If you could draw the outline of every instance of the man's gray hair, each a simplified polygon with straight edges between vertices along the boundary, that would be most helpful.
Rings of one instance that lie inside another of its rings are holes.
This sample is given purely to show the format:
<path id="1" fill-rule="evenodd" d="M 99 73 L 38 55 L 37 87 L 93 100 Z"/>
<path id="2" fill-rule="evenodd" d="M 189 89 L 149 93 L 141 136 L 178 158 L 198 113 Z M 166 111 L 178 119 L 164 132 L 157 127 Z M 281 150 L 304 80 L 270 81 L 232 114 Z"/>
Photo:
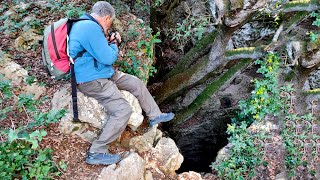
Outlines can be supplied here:
<path id="1" fill-rule="evenodd" d="M 99 16 L 99 17 L 103 17 L 108 15 L 112 18 L 116 17 L 115 16 L 115 11 L 111 4 L 107 2 L 103 1 L 99 1 L 95 3 L 92 8 L 92 13 Z"/>

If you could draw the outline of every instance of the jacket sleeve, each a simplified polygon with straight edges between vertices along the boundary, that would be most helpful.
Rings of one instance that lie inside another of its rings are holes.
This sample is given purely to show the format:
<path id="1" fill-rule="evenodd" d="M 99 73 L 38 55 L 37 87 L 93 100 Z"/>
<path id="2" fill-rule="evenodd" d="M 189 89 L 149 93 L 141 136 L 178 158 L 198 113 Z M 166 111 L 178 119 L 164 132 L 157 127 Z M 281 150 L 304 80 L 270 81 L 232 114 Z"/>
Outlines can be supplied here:
<path id="1" fill-rule="evenodd" d="M 82 32 L 81 44 L 85 50 L 93 56 L 96 60 L 102 64 L 108 65 L 112 65 L 117 59 L 118 53 L 118 47 L 114 44 L 109 45 L 101 29 L 101 27 L 95 24 L 89 24 L 91 25 L 85 27 Z"/>

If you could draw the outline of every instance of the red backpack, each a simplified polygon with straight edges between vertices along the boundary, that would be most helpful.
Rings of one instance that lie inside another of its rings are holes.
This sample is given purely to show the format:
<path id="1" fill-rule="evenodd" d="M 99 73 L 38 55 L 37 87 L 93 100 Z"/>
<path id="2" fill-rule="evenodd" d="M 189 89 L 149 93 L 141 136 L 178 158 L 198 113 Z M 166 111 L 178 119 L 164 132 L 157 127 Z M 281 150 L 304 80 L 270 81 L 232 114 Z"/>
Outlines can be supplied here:
<path id="1" fill-rule="evenodd" d="M 74 62 L 77 58 L 82 56 L 86 51 L 84 50 L 80 52 L 73 58 L 69 56 L 68 49 L 68 44 L 69 34 L 71 30 L 73 23 L 88 19 L 72 19 L 64 18 L 52 24 L 45 28 L 43 40 L 42 45 L 42 58 L 45 68 L 51 76 L 55 79 L 61 79 L 66 76 L 70 71 L 71 75 L 72 99 L 73 105 L 73 112 L 74 116 L 73 121 L 79 122 L 78 116 L 77 99 L 77 92 L 76 85 L 77 87 L 74 71 Z"/>
<path id="2" fill-rule="evenodd" d="M 72 19 L 64 18 L 46 27 L 44 31 L 43 41 L 42 48 L 42 58 L 45 68 L 51 76 L 55 79 L 61 79 L 70 72 L 70 63 L 73 64 L 75 59 L 83 55 L 84 52 L 80 52 L 77 56 L 72 59 L 69 55 L 68 50 L 68 37 L 73 24 L 74 23 L 83 20 L 88 20 L 86 19 Z"/>

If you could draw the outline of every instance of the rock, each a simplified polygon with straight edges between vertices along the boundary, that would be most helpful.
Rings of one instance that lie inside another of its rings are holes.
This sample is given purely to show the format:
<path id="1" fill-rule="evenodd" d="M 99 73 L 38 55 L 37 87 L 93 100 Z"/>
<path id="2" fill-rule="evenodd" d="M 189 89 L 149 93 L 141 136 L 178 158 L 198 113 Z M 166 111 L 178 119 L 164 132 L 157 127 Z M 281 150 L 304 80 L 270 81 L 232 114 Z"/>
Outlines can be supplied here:
<path id="1" fill-rule="evenodd" d="M 16 12 L 11 9 L 7 10 L 3 15 L 3 16 L 7 16 L 8 18 L 8 16 L 17 15 Z"/>
<path id="2" fill-rule="evenodd" d="M 320 95 L 318 94 L 319 95 L 313 94 L 309 94 L 311 95 L 307 95 L 306 98 L 307 110 L 308 112 L 312 112 L 316 117 L 320 117 Z"/>
<path id="3" fill-rule="evenodd" d="M 157 129 L 155 128 L 150 128 L 149 131 L 141 136 L 137 136 L 132 138 L 130 141 L 129 146 L 134 149 L 140 153 L 146 152 L 152 149 L 153 147 L 154 141 L 155 143 L 157 139 L 155 138 L 158 138 L 157 133 Z M 162 137 L 162 134 L 161 135 Z"/>
<path id="4" fill-rule="evenodd" d="M 145 174 L 145 180 L 153 180 L 153 177 L 151 172 L 147 170 Z"/>
<path id="5" fill-rule="evenodd" d="M 14 47 L 18 49 L 22 47 L 25 42 L 24 38 L 21 36 L 20 36 L 15 40 L 14 45 Z"/>
<path id="6" fill-rule="evenodd" d="M 181 108 L 184 108 L 190 105 L 198 96 L 198 95 L 202 93 L 202 91 L 207 87 L 204 85 L 200 85 L 202 86 L 198 86 L 194 88 L 193 88 L 187 92 L 183 99 L 181 103 Z"/>
<path id="7" fill-rule="evenodd" d="M 176 170 L 178 170 L 180 167 L 183 161 L 183 157 L 180 153 L 175 143 L 172 139 L 168 138 L 161 138 L 157 144 L 156 147 L 151 150 L 146 156 L 147 164 L 147 168 L 157 169 L 161 170 L 164 174 L 174 174 Z"/>
<path id="8" fill-rule="evenodd" d="M 140 105 L 138 99 L 130 93 L 126 91 L 121 91 L 121 92 L 124 97 L 130 104 L 132 106 L 133 112 L 130 118 L 128 126 L 134 131 L 142 124 L 144 118 L 142 114 L 142 110 Z"/>
<path id="9" fill-rule="evenodd" d="M 307 91 L 311 89 L 310 85 L 309 80 L 306 80 L 306 81 L 302 89 L 303 91 Z"/>
<path id="10" fill-rule="evenodd" d="M 287 180 L 288 178 L 286 172 L 282 172 L 278 174 L 277 174 L 275 178 L 275 180 Z"/>
<path id="11" fill-rule="evenodd" d="M 91 131 L 85 131 L 87 132 L 77 134 L 76 132 L 76 134 L 81 138 L 86 141 L 91 143 L 93 142 L 96 137 L 97 139 L 97 134 Z"/>
<path id="12" fill-rule="evenodd" d="M 118 167 L 115 163 L 109 166 L 104 168 L 100 174 L 99 178 L 97 179 L 102 180 L 144 180 L 145 166 L 145 161 L 136 153 L 132 153 L 127 157 L 119 162 Z"/>
<path id="13" fill-rule="evenodd" d="M 8 61 L 10 62 L 5 63 L 0 69 L 1 74 L 5 75 L 6 78 L 11 80 L 12 85 L 16 86 L 20 86 L 22 82 L 24 82 L 25 79 L 28 75 L 27 71 L 24 69 L 18 64 L 14 62 Z"/>
<path id="14" fill-rule="evenodd" d="M 244 4 L 244 0 L 230 0 L 230 9 L 233 10 L 243 9 Z"/>
<path id="15" fill-rule="evenodd" d="M 309 84 L 311 89 L 315 89 L 320 88 L 320 70 L 315 70 L 317 71 L 312 72 L 308 78 Z"/>
<path id="16" fill-rule="evenodd" d="M 102 106 L 94 98 L 90 98 L 84 95 L 80 92 L 78 92 L 78 103 L 79 117 L 80 121 L 85 122 L 96 128 L 101 129 L 104 123 L 103 120 L 105 116 L 105 112 Z M 52 109 L 58 110 L 63 108 L 67 108 L 69 113 L 64 117 L 62 118 L 64 123 L 65 123 L 69 126 L 71 126 L 73 114 L 72 113 L 72 105 L 70 92 L 64 87 L 59 91 L 55 93 L 51 102 L 52 104 Z M 131 94 L 125 91 L 121 91 L 132 107 L 134 112 L 130 118 L 128 125 L 132 130 L 136 130 L 138 126 L 140 126 L 143 121 L 142 111 L 137 99 Z M 60 126 L 62 132 L 70 132 L 71 127 L 63 127 L 64 125 L 62 122 Z M 69 121 L 69 123 L 65 122 Z M 68 129 L 68 131 L 65 130 Z"/>
<path id="17" fill-rule="evenodd" d="M 28 16 L 26 17 L 22 20 L 22 21 L 26 23 L 27 23 L 33 20 L 37 20 L 36 19 L 34 16 Z"/>
<path id="18" fill-rule="evenodd" d="M 31 49 L 34 45 L 38 45 L 39 41 L 42 40 L 42 36 L 38 34 L 37 34 L 35 29 L 29 29 L 25 32 L 15 40 L 14 48 L 21 50 L 26 50 Z"/>
<path id="19" fill-rule="evenodd" d="M 23 11 L 27 10 L 30 6 L 32 4 L 28 3 L 20 2 L 18 5 L 14 6 L 14 9 L 19 9 Z"/>
<path id="20" fill-rule="evenodd" d="M 60 132 L 64 134 L 77 134 L 78 136 L 88 128 L 88 125 L 84 123 L 75 123 L 71 120 L 73 116 L 70 113 L 65 116 L 65 117 L 60 120 L 59 127 Z M 82 137 L 81 134 L 80 137 Z"/>
<path id="21" fill-rule="evenodd" d="M 193 171 L 188 171 L 190 172 L 185 172 L 181 174 L 178 175 L 178 180 L 203 180 L 200 174 Z"/>
<path id="22" fill-rule="evenodd" d="M 223 160 L 228 158 L 228 154 L 230 150 L 230 149 L 233 145 L 230 143 L 226 145 L 226 146 L 219 150 L 216 157 L 216 161 L 214 162 L 218 163 L 222 161 L 223 161 Z"/>
<path id="23" fill-rule="evenodd" d="M 222 17 L 224 14 L 224 3 L 222 1 L 210 0 L 209 3 L 211 13 L 212 17 L 212 20 L 215 25 L 220 24 L 222 21 Z"/>
<path id="24" fill-rule="evenodd" d="M 39 86 L 37 83 L 33 83 L 32 85 L 27 85 L 24 89 L 24 90 L 26 94 L 30 94 L 34 95 L 34 99 L 39 99 L 41 95 L 45 94 L 46 92 L 46 88 L 44 87 Z"/>
<path id="25" fill-rule="evenodd" d="M 4 68 L 7 63 L 11 61 L 10 56 L 1 50 L 0 51 L 0 69 Z M 1 70 L 0 72 L 2 72 Z"/>
<path id="26" fill-rule="evenodd" d="M 246 24 L 233 33 L 233 34 L 231 38 L 235 47 L 235 48 L 244 47 L 249 47 L 259 39 L 261 39 L 265 37 L 267 37 L 275 33 L 275 29 L 273 29 L 265 28 L 261 23 L 255 22 L 251 22 Z"/>

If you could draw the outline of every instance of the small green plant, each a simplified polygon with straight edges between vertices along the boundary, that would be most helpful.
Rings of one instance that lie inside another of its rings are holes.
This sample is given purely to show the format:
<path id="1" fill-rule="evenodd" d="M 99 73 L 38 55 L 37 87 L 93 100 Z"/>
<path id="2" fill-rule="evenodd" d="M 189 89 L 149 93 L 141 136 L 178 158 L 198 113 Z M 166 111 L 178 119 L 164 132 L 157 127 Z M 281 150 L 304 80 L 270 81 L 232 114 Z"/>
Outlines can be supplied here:
<path id="1" fill-rule="evenodd" d="M 33 85 L 31 84 L 35 83 L 35 77 L 33 76 L 28 76 L 26 79 L 26 84 L 29 85 Z"/>
<path id="2" fill-rule="evenodd" d="M 255 89 L 252 91 L 252 95 L 246 100 L 239 102 L 240 111 L 237 117 L 232 119 L 233 123 L 234 124 L 228 125 L 227 133 L 231 136 L 228 139 L 232 146 L 229 153 L 229 158 L 224 159 L 220 162 L 216 162 L 211 165 L 212 168 L 216 170 L 221 178 L 232 179 L 240 179 L 253 178 L 255 175 L 255 168 L 261 165 L 267 165 L 268 163 L 262 160 L 263 153 L 263 144 L 256 145 L 253 141 L 258 140 L 262 141 L 268 136 L 265 134 L 260 134 L 261 132 L 254 134 L 250 132 L 247 128 L 252 122 L 257 120 L 259 121 L 269 114 L 276 115 L 280 108 L 279 90 L 277 90 L 277 83 L 279 64 L 279 58 L 276 54 L 268 53 L 264 60 L 256 60 L 256 64 L 261 65 L 257 72 L 261 73 L 263 75 L 263 79 L 254 81 L 255 85 Z"/>
<path id="3" fill-rule="evenodd" d="M 241 110 L 242 108 L 241 114 L 240 112 L 240 117 L 249 117 L 249 119 L 261 120 L 263 118 L 268 114 L 272 114 L 276 115 L 280 108 L 282 103 L 279 97 L 279 91 L 277 87 L 277 82 L 279 66 L 279 58 L 276 54 L 269 53 L 264 60 L 258 60 L 255 62 L 261 66 L 257 72 L 262 74 L 264 78 L 261 80 L 254 80 L 255 88 L 256 89 L 252 92 L 252 96 L 247 100 L 238 102 Z"/>
<path id="4" fill-rule="evenodd" d="M 51 154 L 53 151 L 47 148 L 45 149 L 35 149 L 34 144 L 27 141 L 22 140 L 18 140 L 18 138 L 11 141 L 4 142 L 0 144 L 0 178 L 3 179 L 53 179 L 53 177 L 61 174 L 58 169 L 59 167 L 53 162 Z"/>
<path id="5" fill-rule="evenodd" d="M 234 124 L 228 126 L 227 132 L 230 136 L 228 139 L 232 146 L 228 156 L 231 158 L 224 159 L 220 162 L 212 163 L 211 168 L 217 170 L 219 177 L 229 179 L 235 179 L 244 180 L 247 175 L 250 179 L 255 175 L 254 168 L 262 164 L 266 164 L 266 162 L 262 161 L 262 157 L 263 153 L 254 143 L 255 137 L 257 135 L 252 135 L 247 129 L 248 124 L 243 120 L 240 125 Z"/>
<path id="6" fill-rule="evenodd" d="M 13 94 L 12 92 L 13 88 L 9 80 L 5 80 L 3 76 L 0 76 L 0 91 L 1 91 L 0 93 L 4 94 L 2 96 L 3 100 L 4 99 L 10 98 Z"/>
<path id="7" fill-rule="evenodd" d="M 7 117 L 7 113 L 12 112 L 12 108 L 10 107 L 4 107 L 6 108 L 1 108 L 0 111 L 0 121 L 6 119 Z"/>
<path id="8" fill-rule="evenodd" d="M 32 19 L 32 20 L 28 22 L 28 26 L 33 29 L 38 29 L 42 27 L 41 22 L 40 20 L 36 19 Z"/>
<path id="9" fill-rule="evenodd" d="M 153 49 L 155 44 L 158 43 L 162 42 L 158 37 L 160 36 L 160 32 L 158 32 L 154 35 L 151 35 L 150 40 L 151 41 L 147 41 L 141 40 L 138 42 L 138 48 L 140 49 L 147 54 L 148 58 L 153 59 L 154 53 L 153 54 Z M 143 45 L 143 47 L 145 48 L 141 49 Z"/>
<path id="10" fill-rule="evenodd" d="M 47 134 L 45 130 L 40 128 L 34 129 L 36 127 L 45 125 L 46 126 L 50 123 L 56 122 L 65 115 L 66 110 L 44 112 L 46 113 L 36 112 L 37 108 L 40 104 L 41 101 L 35 100 L 32 95 L 20 94 L 18 102 L 13 105 L 18 107 L 13 108 L 8 106 L 2 109 L 4 102 L 0 102 L 1 107 L 0 114 L 0 120 L 6 119 L 6 114 L 14 109 L 18 109 L 26 113 L 29 119 L 27 124 L 19 121 L 20 126 L 16 126 L 17 122 L 11 120 L 11 129 L 0 128 L 0 135 L 1 139 L 0 148 L 0 179 L 53 179 L 61 174 L 62 170 L 66 170 L 66 165 L 64 162 L 60 162 L 60 167 L 53 161 L 51 154 L 52 150 L 47 148 L 41 149 L 38 145 Z M 13 87 L 9 84 L 11 83 L 2 77 L 0 82 L 2 95 L 2 93 L 7 95 L 8 101 L 12 100 L 11 96 L 12 96 Z M 35 120 L 31 121 L 31 116 Z"/>
<path id="11" fill-rule="evenodd" d="M 128 51 L 127 55 L 126 53 L 127 60 L 124 60 L 117 62 L 117 66 L 119 66 L 119 70 L 138 77 L 141 78 L 141 72 L 140 68 L 141 66 L 141 61 L 138 59 L 137 58 L 133 51 Z"/>
<path id="12" fill-rule="evenodd" d="M 310 14 L 310 18 L 311 17 L 315 18 L 315 21 L 311 24 L 318 27 L 320 27 L 320 13 L 313 12 Z M 318 44 L 319 43 L 319 39 L 320 35 L 318 33 L 314 32 L 310 32 L 309 35 L 311 43 L 312 42 L 314 42 Z"/>
<path id="13" fill-rule="evenodd" d="M 32 95 L 28 94 L 20 94 L 19 97 L 18 106 L 20 109 L 25 108 L 29 112 L 35 112 L 36 110 L 36 105 L 37 107 L 40 103 L 40 101 L 35 100 Z"/>
<path id="14" fill-rule="evenodd" d="M 195 17 L 189 16 L 189 17 L 183 20 L 182 23 L 177 23 L 177 26 L 169 31 L 168 34 L 172 36 L 172 40 L 176 41 L 180 50 L 183 51 L 184 47 L 190 40 L 194 40 L 196 41 L 201 39 L 207 28 L 207 27 L 210 23 L 211 16 L 205 16 Z"/>
<path id="15" fill-rule="evenodd" d="M 62 117 L 64 117 L 67 111 L 64 109 L 60 110 L 52 110 L 48 112 L 44 113 L 37 113 L 34 117 L 34 121 L 28 124 L 28 128 L 31 128 L 43 125 L 47 126 L 51 123 L 55 123 L 59 121 Z"/>

